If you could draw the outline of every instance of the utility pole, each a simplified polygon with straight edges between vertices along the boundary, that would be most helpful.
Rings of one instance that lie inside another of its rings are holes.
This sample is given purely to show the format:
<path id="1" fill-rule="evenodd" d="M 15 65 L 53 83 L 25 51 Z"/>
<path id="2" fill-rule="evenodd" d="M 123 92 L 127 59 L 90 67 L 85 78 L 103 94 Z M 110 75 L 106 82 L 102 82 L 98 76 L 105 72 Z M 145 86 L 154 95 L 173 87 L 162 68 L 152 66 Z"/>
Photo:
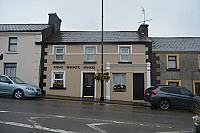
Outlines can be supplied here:
<path id="1" fill-rule="evenodd" d="M 102 51 L 102 55 L 101 59 L 102 57 L 101 62 L 101 77 L 102 75 L 101 80 L 101 94 L 100 101 L 102 101 L 103 103 L 104 99 L 104 86 L 103 73 L 103 40 L 104 42 L 103 37 L 103 0 L 102 1 L 102 45 L 101 43 Z"/>

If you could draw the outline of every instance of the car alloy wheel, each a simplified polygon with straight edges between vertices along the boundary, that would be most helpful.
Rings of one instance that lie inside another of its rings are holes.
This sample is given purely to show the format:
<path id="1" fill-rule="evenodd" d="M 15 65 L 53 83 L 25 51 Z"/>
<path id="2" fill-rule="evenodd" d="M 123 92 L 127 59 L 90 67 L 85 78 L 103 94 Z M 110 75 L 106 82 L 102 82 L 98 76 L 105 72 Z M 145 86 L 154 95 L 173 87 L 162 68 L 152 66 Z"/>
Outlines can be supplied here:
<path id="1" fill-rule="evenodd" d="M 168 100 L 162 100 L 159 102 L 159 106 L 161 110 L 165 110 L 169 109 L 170 104 Z"/>
<path id="2" fill-rule="evenodd" d="M 18 99 L 22 99 L 24 94 L 23 95 L 23 91 L 18 89 L 18 91 L 17 89 L 14 93 L 14 98 Z"/>

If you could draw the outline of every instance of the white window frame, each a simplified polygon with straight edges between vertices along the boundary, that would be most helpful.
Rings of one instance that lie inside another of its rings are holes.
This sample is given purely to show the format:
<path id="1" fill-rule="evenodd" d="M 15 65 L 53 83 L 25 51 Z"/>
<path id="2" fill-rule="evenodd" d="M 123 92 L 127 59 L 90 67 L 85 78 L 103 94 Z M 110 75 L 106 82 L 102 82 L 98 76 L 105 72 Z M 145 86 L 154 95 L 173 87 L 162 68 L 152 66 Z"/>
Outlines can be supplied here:
<path id="1" fill-rule="evenodd" d="M 124 48 L 120 48 L 120 61 L 123 62 L 129 62 L 130 60 L 129 48 Z M 128 60 L 122 60 L 122 56 L 124 55 L 128 55 Z M 122 53 L 122 50 L 124 49 L 128 49 L 128 53 Z"/>
<path id="2" fill-rule="evenodd" d="M 55 61 L 58 62 L 63 62 L 64 60 L 64 48 L 58 48 L 60 47 L 56 48 L 55 49 Z M 56 56 L 57 57 L 58 54 L 59 56 L 62 55 L 63 57 L 63 59 L 61 60 L 57 60 Z M 62 49 L 63 51 L 63 53 L 57 53 L 57 49 Z"/>
<path id="3" fill-rule="evenodd" d="M 65 80 L 66 74 L 65 76 L 65 71 L 52 71 L 51 78 L 51 87 L 53 87 L 53 83 L 54 83 L 56 79 L 55 78 L 55 74 L 63 74 L 63 87 L 65 87 Z"/>
<path id="4" fill-rule="evenodd" d="M 86 61 L 95 61 L 95 48 L 87 47 L 86 50 Z M 92 54 L 94 59 L 92 60 L 88 60 L 88 56 L 91 56 Z M 94 51 L 92 53 L 88 53 L 88 50 L 91 49 Z"/>
<path id="5" fill-rule="evenodd" d="M 119 83 L 115 84 L 113 83 L 115 82 L 113 78 L 114 78 L 114 75 L 119 75 L 120 74 L 125 75 L 124 83 L 125 82 L 123 85 L 127 86 L 126 85 L 126 73 L 113 73 L 112 76 L 112 91 L 115 92 L 114 87 L 114 86 L 118 84 L 122 84 L 123 83 Z M 127 90 L 127 88 L 126 88 L 124 92 L 128 91 Z"/>

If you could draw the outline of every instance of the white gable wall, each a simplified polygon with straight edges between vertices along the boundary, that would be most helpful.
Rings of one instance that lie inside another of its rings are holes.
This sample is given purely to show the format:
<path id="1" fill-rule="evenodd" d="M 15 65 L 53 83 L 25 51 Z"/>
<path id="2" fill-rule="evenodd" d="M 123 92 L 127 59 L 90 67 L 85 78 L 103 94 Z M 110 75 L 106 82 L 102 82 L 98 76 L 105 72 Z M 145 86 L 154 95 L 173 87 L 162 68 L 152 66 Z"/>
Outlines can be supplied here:
<path id="1" fill-rule="evenodd" d="M 39 45 L 35 45 L 35 42 L 38 42 L 42 40 L 42 36 L 40 32 L 1 32 L 0 35 L 0 54 L 3 54 L 3 60 L 0 60 L 0 74 L 4 74 L 4 63 L 17 63 L 17 67 L 16 76 L 24 80 L 25 82 L 36 85 L 39 85 L 39 78 L 40 74 L 39 74 L 41 51 L 41 46 Z M 9 37 L 17 37 L 17 52 L 10 52 L 8 51 L 9 43 Z"/>

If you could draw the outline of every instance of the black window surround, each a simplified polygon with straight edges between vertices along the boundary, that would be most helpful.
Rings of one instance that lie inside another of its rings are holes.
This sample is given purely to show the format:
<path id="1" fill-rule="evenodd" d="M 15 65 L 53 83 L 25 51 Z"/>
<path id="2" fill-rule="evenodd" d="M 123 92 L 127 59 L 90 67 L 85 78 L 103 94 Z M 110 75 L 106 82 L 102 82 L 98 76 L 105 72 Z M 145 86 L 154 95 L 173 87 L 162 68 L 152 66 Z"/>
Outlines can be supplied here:
<path id="1" fill-rule="evenodd" d="M 66 87 L 51 87 L 48 89 L 50 89 L 53 90 L 51 89 L 58 90 L 66 90 Z"/>
<path id="2" fill-rule="evenodd" d="M 85 61 L 82 63 L 87 64 L 97 64 L 97 62 L 95 61 Z"/>
<path id="3" fill-rule="evenodd" d="M 132 64 L 132 62 L 125 62 L 119 61 L 118 64 Z"/>
<path id="4" fill-rule="evenodd" d="M 65 61 L 54 61 L 51 63 L 56 64 L 65 64 Z"/>

